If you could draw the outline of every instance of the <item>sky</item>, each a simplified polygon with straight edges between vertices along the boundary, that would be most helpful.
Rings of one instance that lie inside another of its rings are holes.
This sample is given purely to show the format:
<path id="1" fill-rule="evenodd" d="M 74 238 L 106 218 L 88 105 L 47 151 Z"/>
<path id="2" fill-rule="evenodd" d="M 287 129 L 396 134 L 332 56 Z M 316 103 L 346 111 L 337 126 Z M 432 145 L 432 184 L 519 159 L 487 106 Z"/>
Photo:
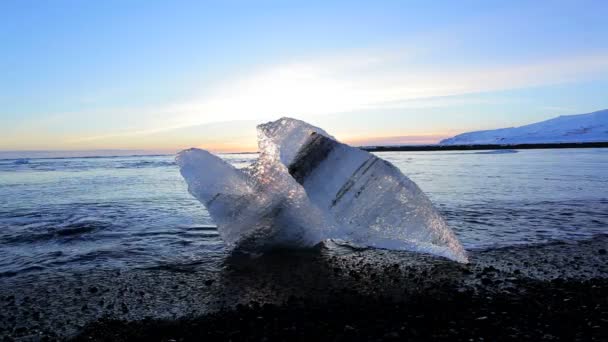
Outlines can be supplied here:
<path id="1" fill-rule="evenodd" d="M 427 144 L 466 131 L 518 126 L 561 115 L 585 113 L 608 108 L 608 1 L 300 1 L 199 1 L 111 0 L 69 1 L 5 0 L 0 2 L 0 150 L 64 150 L 127 149 L 171 151 L 192 147 L 231 152 L 256 150 L 256 125 L 285 116 L 301 119 L 325 129 L 342 141 L 356 145 Z"/>

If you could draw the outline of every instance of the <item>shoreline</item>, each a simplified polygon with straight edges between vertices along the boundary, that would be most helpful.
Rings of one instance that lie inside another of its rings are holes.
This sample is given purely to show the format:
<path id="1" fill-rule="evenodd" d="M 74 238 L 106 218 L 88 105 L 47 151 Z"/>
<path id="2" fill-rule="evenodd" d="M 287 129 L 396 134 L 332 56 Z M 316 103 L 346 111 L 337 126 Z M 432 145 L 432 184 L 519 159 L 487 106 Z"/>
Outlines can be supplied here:
<path id="1" fill-rule="evenodd" d="M 418 145 L 386 146 L 358 147 L 369 152 L 389 152 L 412 151 L 459 151 L 482 150 L 506 150 L 529 149 L 561 149 L 584 148 L 608 148 L 608 142 L 586 142 L 582 143 L 541 143 L 501 145 L 502 144 L 483 144 L 461 145 Z"/>
<path id="2" fill-rule="evenodd" d="M 237 255 L 228 256 L 220 265 L 206 265 L 206 270 L 184 267 L 130 270 L 100 270 L 71 274 L 39 274 L 0 279 L 0 335 L 9 340 L 63 339 L 90 340 L 172 340 L 206 338 L 269 340 L 308 340 L 312 339 L 373 340 L 407 339 L 420 340 L 537 340 L 542 339 L 603 340 L 608 330 L 608 257 L 606 250 L 608 235 L 598 235 L 592 239 L 578 242 L 553 242 L 542 245 L 508 247 L 470 251 L 470 264 L 461 264 L 442 258 L 416 253 L 369 249 L 357 250 L 336 248 L 296 251 L 278 251 L 253 259 Z"/>
<path id="3" fill-rule="evenodd" d="M 549 143 L 527 144 L 515 144 L 511 145 L 491 144 L 455 145 L 410 145 L 388 146 L 354 146 L 360 149 L 370 152 L 401 152 L 424 151 L 462 151 L 485 150 L 505 150 L 528 149 L 567 149 L 590 148 L 608 148 L 608 142 L 584 142 L 580 143 Z M 81 156 L 15 156 L 6 157 L 0 156 L 0 161 L 14 161 L 22 159 L 47 160 L 50 159 L 90 159 L 111 158 L 144 157 L 175 156 L 175 154 L 144 153 L 140 154 L 131 154 L 103 155 L 85 154 Z M 254 151 L 246 151 L 242 152 L 217 152 L 220 154 L 232 155 L 239 154 L 257 154 L 260 152 Z M 72 152 L 81 152 L 79 151 L 22 151 L 27 153 L 33 153 Z M 20 151 L 0 151 L 6 153 L 19 153 Z"/>

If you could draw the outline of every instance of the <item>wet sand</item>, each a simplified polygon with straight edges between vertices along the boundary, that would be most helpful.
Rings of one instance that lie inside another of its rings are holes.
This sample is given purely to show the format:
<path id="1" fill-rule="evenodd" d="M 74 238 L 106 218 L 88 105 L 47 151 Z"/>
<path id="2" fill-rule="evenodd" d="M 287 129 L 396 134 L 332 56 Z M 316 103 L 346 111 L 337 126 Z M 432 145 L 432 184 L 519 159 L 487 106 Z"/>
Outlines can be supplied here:
<path id="1" fill-rule="evenodd" d="M 587 241 L 570 243 L 558 242 L 541 245 L 504 248 L 469 252 L 471 263 L 464 265 L 441 258 L 416 253 L 334 247 L 303 251 L 277 251 L 254 259 L 234 254 L 218 265 L 187 265 L 141 270 L 111 271 L 99 270 L 74 274 L 20 275 L 0 279 L 0 336 L 7 340 L 71 339 L 82 340 L 268 340 L 407 340 L 486 340 L 608 340 L 608 236 L 603 235 Z"/>

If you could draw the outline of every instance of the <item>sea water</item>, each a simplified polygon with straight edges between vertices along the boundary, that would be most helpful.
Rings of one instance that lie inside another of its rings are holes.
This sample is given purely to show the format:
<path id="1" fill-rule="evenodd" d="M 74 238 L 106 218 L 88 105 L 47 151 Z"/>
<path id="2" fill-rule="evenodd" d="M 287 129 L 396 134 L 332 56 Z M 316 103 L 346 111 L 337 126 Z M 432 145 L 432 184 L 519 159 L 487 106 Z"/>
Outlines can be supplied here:
<path id="1" fill-rule="evenodd" d="M 69 272 L 100 268 L 115 269 L 168 267 L 185 269 L 218 267 L 229 252 L 220 238 L 212 220 L 203 206 L 189 194 L 172 155 L 101 157 L 40 158 L 44 153 L 31 158 L 6 154 L 0 161 L 0 276 L 7 277 L 19 274 L 41 272 Z M 608 149 L 557 149 L 553 150 L 519 150 L 515 151 L 387 152 L 376 154 L 396 165 L 424 191 L 445 218 L 466 249 L 496 248 L 513 245 L 546 243 L 554 240 L 569 241 L 592 238 L 595 234 L 608 234 Z M 220 156 L 239 168 L 246 167 L 257 158 L 257 154 L 224 154 Z"/>

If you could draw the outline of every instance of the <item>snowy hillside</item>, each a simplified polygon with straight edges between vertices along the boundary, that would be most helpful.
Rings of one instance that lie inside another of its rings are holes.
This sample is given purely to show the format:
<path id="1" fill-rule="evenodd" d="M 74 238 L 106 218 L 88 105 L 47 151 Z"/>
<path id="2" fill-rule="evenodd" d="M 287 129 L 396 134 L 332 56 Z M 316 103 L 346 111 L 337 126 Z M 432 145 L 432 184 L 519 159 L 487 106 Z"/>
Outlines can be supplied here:
<path id="1" fill-rule="evenodd" d="M 548 120 L 524 126 L 518 127 L 464 133 L 441 141 L 440 145 L 461 145 L 484 144 L 523 144 L 546 143 L 567 143 L 590 142 L 603 142 L 608 141 L 608 109 L 586 114 L 561 116 Z"/>

